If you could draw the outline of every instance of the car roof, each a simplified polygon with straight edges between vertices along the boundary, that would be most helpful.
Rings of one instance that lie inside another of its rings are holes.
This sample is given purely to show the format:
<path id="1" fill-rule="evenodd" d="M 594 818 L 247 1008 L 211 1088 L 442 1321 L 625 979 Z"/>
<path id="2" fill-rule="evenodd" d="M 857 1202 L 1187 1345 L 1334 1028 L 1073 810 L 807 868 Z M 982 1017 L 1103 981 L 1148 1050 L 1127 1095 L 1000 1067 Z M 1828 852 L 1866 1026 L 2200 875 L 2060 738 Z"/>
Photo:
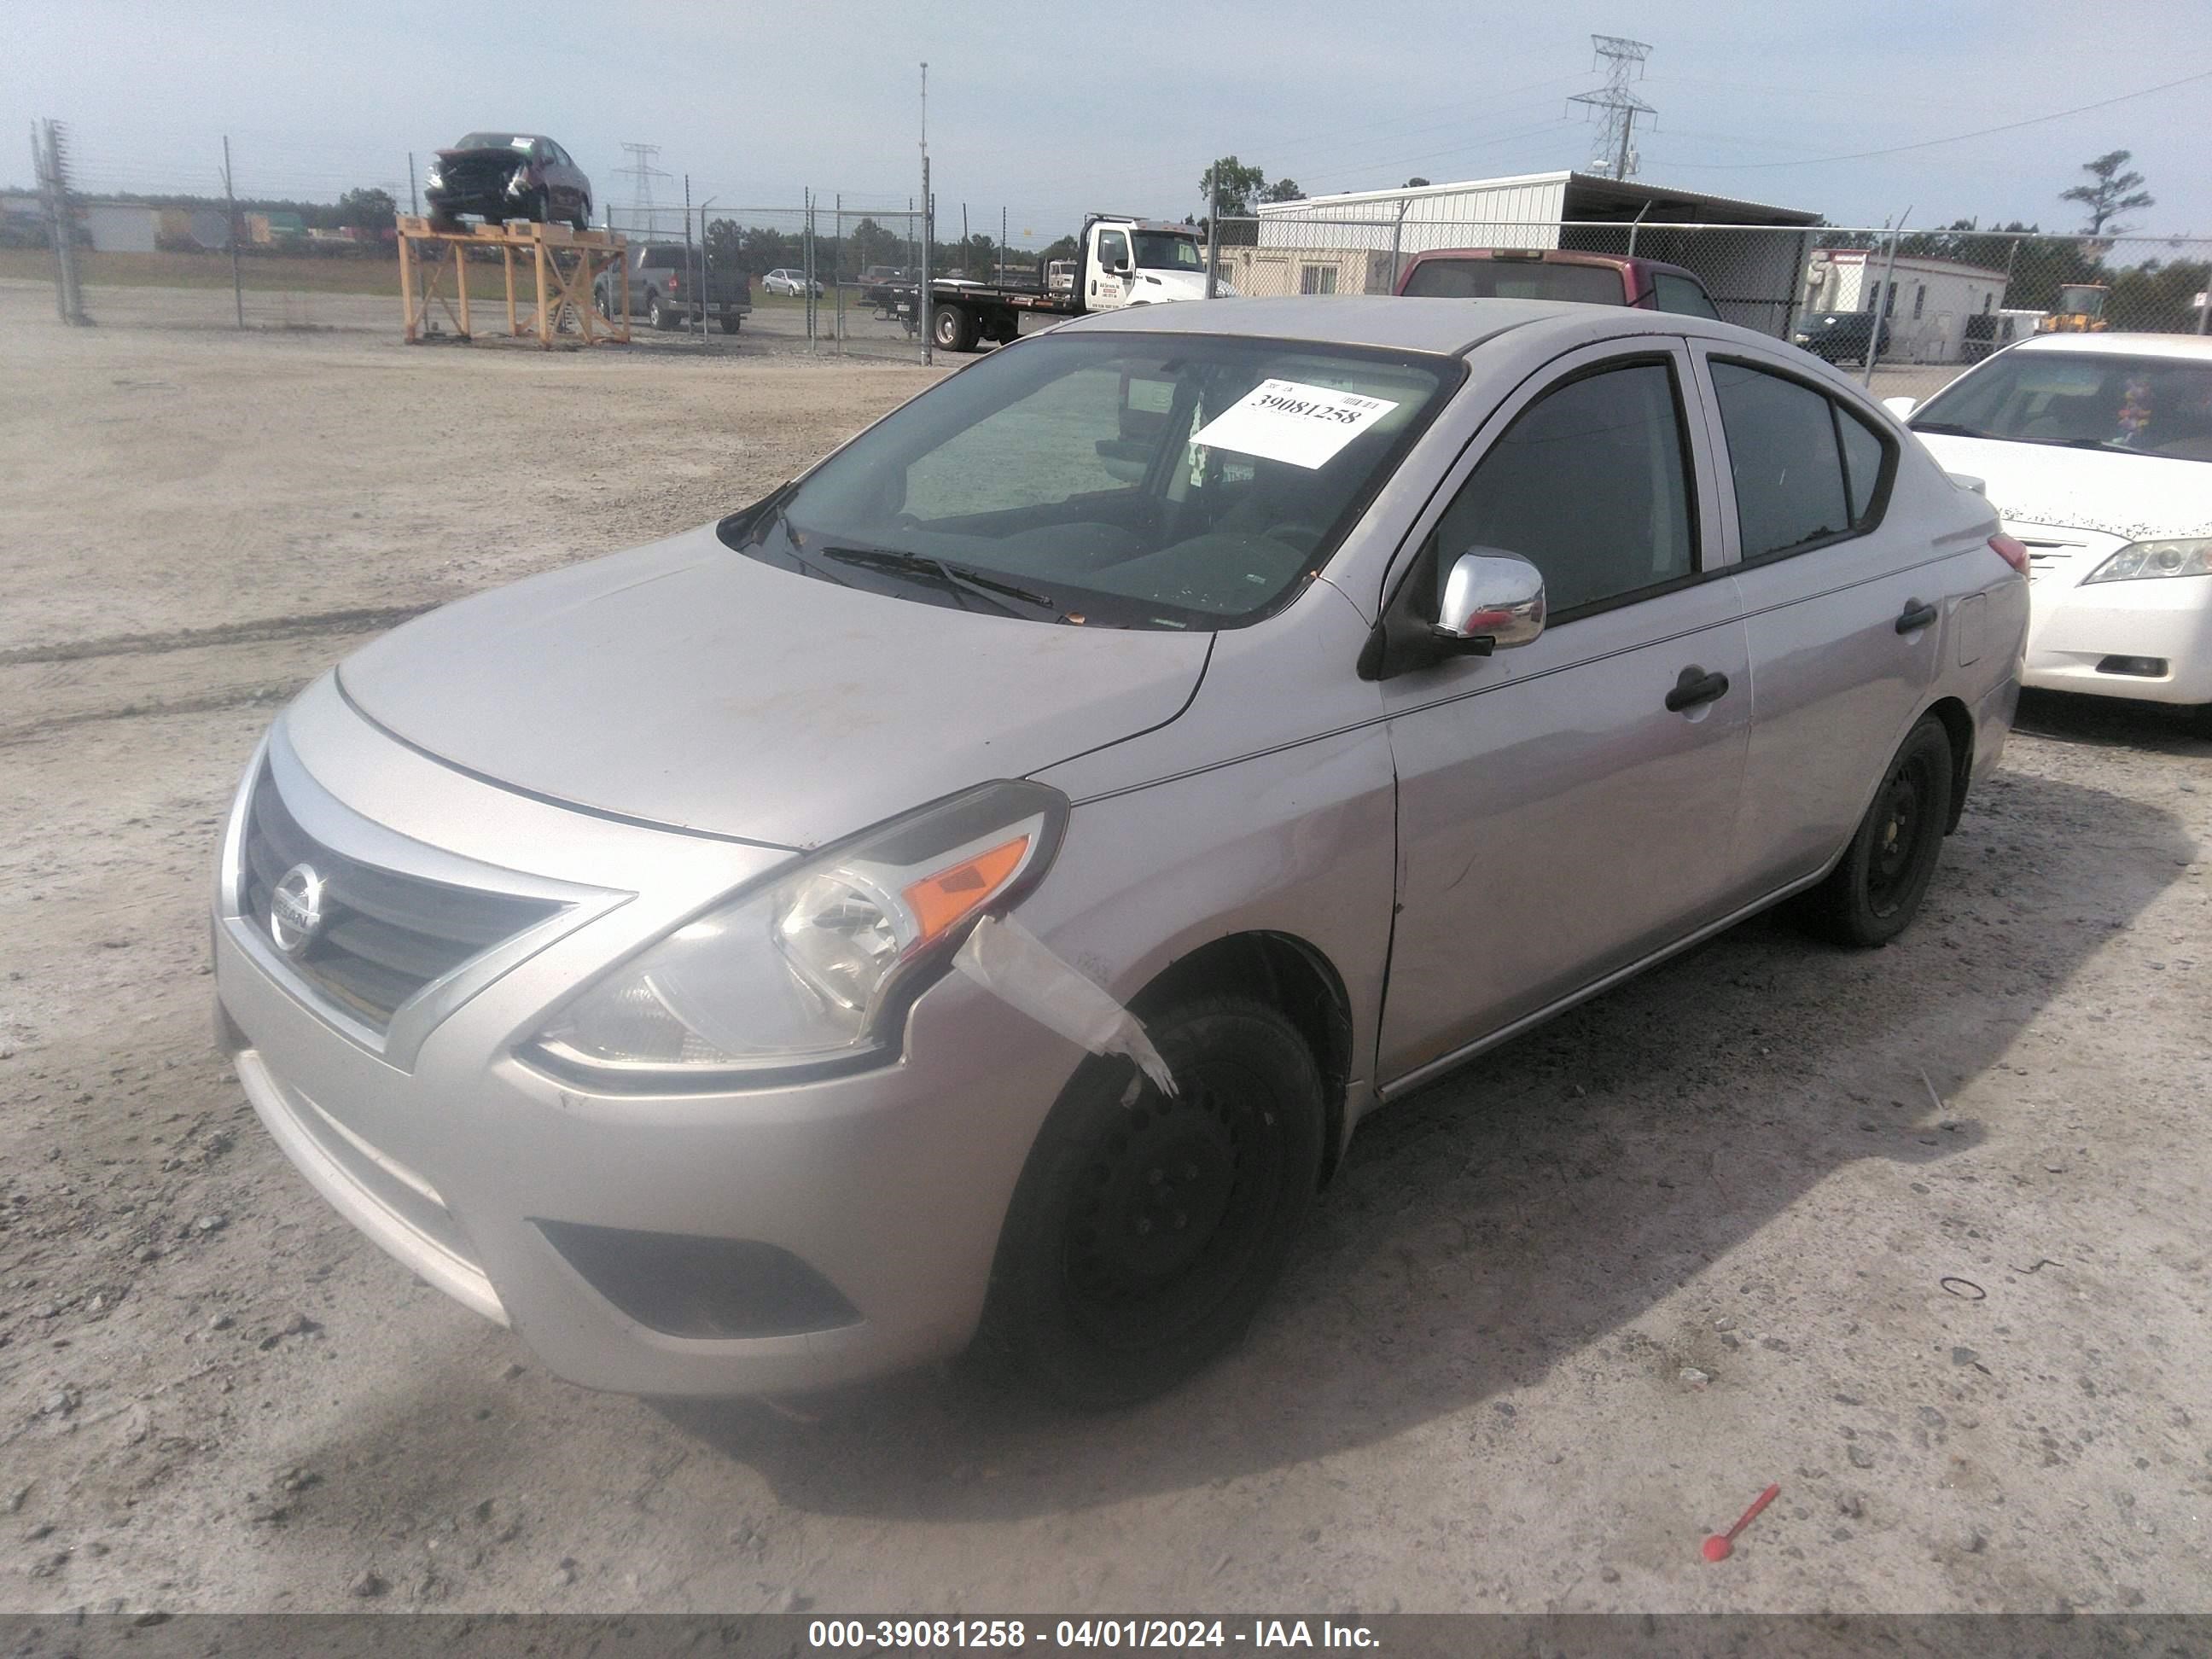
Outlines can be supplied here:
<path id="1" fill-rule="evenodd" d="M 2009 348 L 2012 351 L 2057 351 L 2097 355 L 2129 356 L 2212 360 L 2212 338 L 2188 334 L 2056 332 L 2033 336 Z"/>
<path id="2" fill-rule="evenodd" d="M 1565 301 L 1366 295 L 1230 299 L 1132 307 L 1079 318 L 1052 332 L 1132 331 L 1278 338 L 1462 356 L 1509 331 L 1555 338 L 1560 350 L 1616 337 L 1668 333 L 1754 339 L 1773 347 L 1773 337 L 1690 315 Z"/>

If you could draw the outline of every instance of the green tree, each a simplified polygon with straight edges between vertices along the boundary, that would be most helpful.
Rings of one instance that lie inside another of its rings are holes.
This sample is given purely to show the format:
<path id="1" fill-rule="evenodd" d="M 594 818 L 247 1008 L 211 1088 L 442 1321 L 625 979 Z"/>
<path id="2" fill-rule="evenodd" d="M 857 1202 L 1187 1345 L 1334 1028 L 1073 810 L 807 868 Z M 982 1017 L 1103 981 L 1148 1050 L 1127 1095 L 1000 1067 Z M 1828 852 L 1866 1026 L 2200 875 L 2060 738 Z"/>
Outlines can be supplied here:
<path id="1" fill-rule="evenodd" d="M 2139 189 L 2145 180 L 2140 173 L 2125 169 L 2132 152 L 2117 149 L 2082 165 L 2082 170 L 2091 174 L 2094 181 L 2078 185 L 2061 192 L 2059 199 L 2081 203 L 2087 210 L 2090 221 L 2084 229 L 2091 236 L 2117 235 L 2125 228 L 2112 222 L 2122 213 L 2154 205 L 2155 199 L 2148 191 Z"/>
<path id="2" fill-rule="evenodd" d="M 1277 204 L 1304 199 L 1305 192 L 1290 178 L 1283 178 L 1267 185 L 1261 193 L 1260 200 L 1264 203 Z"/>
<path id="3" fill-rule="evenodd" d="M 1224 217 L 1247 217 L 1252 215 L 1254 200 L 1267 185 L 1263 170 L 1243 164 L 1234 154 L 1219 159 L 1203 172 L 1199 186 L 1200 197 L 1212 212 L 1218 193 L 1219 211 Z"/>
<path id="4" fill-rule="evenodd" d="M 337 204 L 336 216 L 338 226 L 373 230 L 389 228 L 396 222 L 397 204 L 392 194 L 380 188 L 356 188 L 343 193 Z"/>
<path id="5" fill-rule="evenodd" d="M 1074 258 L 1079 255 L 1081 246 L 1074 235 L 1064 235 L 1047 246 L 1039 255 L 1041 264 Z"/>
<path id="6" fill-rule="evenodd" d="M 1408 189 L 1427 187 L 1431 184 L 1428 179 L 1418 175 L 1408 179 L 1401 188 Z"/>

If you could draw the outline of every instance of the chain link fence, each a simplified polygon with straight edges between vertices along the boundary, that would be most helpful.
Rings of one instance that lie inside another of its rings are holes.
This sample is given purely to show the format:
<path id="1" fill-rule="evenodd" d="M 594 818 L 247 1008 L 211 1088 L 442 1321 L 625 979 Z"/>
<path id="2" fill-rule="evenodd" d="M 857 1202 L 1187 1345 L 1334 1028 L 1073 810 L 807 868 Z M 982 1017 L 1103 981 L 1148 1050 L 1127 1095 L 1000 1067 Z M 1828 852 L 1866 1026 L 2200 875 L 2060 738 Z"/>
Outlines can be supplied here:
<path id="1" fill-rule="evenodd" d="M 1219 279 L 1238 295 L 1389 295 L 1405 280 L 1431 292 L 1555 296 L 1559 276 L 1539 272 L 1533 257 L 1553 249 L 1644 259 L 1680 267 L 1696 277 L 1721 319 L 1794 343 L 1857 375 L 1879 395 L 1925 398 L 1992 351 L 2040 331 L 2203 333 L 2212 238 L 2090 237 L 1965 230 L 1916 233 L 1875 229 L 1660 223 L 1407 221 L 1388 214 L 1360 219 L 1291 210 L 1220 222 Z M 1407 279 L 1418 259 L 1459 247 L 1521 253 L 1475 268 Z M 1576 279 L 1605 287 L 1601 274 Z"/>

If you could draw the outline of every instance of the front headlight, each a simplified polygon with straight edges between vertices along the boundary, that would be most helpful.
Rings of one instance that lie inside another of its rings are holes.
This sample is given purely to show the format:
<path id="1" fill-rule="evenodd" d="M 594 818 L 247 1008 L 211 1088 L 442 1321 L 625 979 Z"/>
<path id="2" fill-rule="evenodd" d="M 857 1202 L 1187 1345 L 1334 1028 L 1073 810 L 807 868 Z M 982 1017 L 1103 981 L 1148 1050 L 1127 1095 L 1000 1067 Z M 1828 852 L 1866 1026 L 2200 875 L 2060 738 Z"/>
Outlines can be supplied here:
<path id="1" fill-rule="evenodd" d="M 444 183 L 441 166 L 434 161 L 427 165 L 424 176 L 425 187 L 430 189 L 441 188 Z"/>
<path id="2" fill-rule="evenodd" d="M 1068 805 L 1058 792 L 1032 782 L 1005 781 L 984 786 L 884 825 L 690 922 L 596 983 L 557 1013 L 525 1051 L 555 1069 L 634 1087 L 756 1079 L 763 1073 L 856 1064 L 896 1049 L 906 1008 L 986 910 L 1009 903 L 1040 878 L 1057 848 Z"/>
<path id="3" fill-rule="evenodd" d="M 2131 543 L 2110 557 L 2083 580 L 2082 586 L 2120 580 L 2212 574 L 2212 538 L 2182 538 Z"/>

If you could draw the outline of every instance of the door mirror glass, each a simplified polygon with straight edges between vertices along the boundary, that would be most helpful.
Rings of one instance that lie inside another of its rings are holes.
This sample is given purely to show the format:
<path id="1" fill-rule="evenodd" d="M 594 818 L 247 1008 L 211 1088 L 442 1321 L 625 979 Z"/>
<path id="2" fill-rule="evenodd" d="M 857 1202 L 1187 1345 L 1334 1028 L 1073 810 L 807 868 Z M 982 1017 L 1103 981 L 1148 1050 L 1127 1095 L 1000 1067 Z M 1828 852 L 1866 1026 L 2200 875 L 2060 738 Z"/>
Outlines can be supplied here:
<path id="1" fill-rule="evenodd" d="M 1435 630 L 1439 636 L 1473 646 L 1479 653 L 1529 644 L 1543 633 L 1547 614 L 1544 580 L 1537 568 L 1524 557 L 1494 548 L 1474 548 L 1458 556 L 1447 576 Z"/>
<path id="2" fill-rule="evenodd" d="M 1918 399 L 1907 396 L 1887 397 L 1881 400 L 1883 406 L 1900 420 L 1909 417 L 1918 405 Z"/>

